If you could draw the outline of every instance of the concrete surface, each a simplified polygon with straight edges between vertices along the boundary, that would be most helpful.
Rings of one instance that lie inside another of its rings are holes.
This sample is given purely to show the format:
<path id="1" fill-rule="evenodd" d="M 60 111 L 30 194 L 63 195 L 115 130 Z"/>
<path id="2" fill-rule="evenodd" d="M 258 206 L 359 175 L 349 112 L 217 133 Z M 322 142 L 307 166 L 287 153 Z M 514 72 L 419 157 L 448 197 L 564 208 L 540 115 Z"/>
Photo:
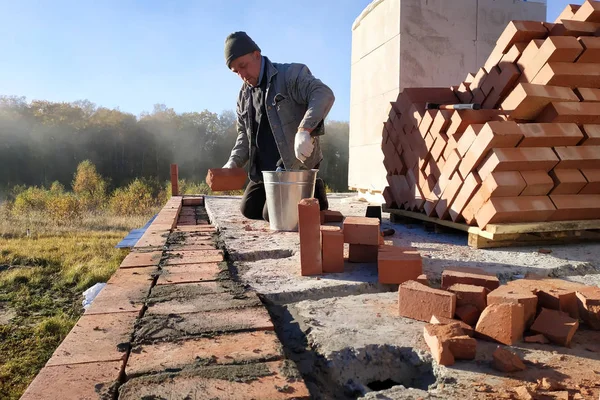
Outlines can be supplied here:
<path id="1" fill-rule="evenodd" d="M 581 393 L 584 399 L 597 398 L 600 393 L 600 355 L 593 346 L 599 334 L 582 326 L 576 333 L 572 347 L 568 349 L 552 345 L 520 343 L 510 348 L 521 356 L 528 367 L 526 371 L 513 374 L 501 374 L 491 368 L 491 355 L 497 344 L 479 339 L 476 361 L 460 361 L 448 368 L 437 365 L 433 360 L 422 338 L 423 322 L 398 317 L 397 286 L 377 284 L 376 264 L 346 264 L 347 272 L 316 277 L 301 277 L 300 273 L 298 233 L 272 233 L 267 222 L 245 220 L 239 213 L 240 197 L 206 197 L 206 206 L 209 218 L 219 231 L 220 244 L 229 260 L 230 269 L 242 285 L 255 290 L 266 304 L 287 357 L 295 361 L 314 399 L 401 399 L 510 398 L 513 388 L 547 375 L 568 384 L 573 393 Z M 391 224 L 388 213 L 383 213 L 383 227 L 392 227 L 397 232 L 385 242 L 399 246 L 416 246 L 423 257 L 424 270 L 434 285 L 439 284 L 442 270 L 450 266 L 480 267 L 496 274 L 503 283 L 529 272 L 556 277 L 593 285 L 600 285 L 600 244 L 561 245 L 545 246 L 552 254 L 539 254 L 539 246 L 496 249 L 473 249 L 468 247 L 466 232 L 442 233 L 429 232 L 420 224 Z M 341 211 L 345 216 L 364 215 L 368 203 L 359 200 L 354 193 L 329 195 L 330 209 Z"/>

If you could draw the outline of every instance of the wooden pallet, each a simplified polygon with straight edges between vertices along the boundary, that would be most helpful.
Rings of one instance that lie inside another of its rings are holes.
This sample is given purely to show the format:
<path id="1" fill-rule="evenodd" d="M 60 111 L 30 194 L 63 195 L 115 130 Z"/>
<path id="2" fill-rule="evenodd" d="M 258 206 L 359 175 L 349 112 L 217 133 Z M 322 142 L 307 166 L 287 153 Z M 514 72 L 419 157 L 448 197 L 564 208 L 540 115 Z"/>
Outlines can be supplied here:
<path id="1" fill-rule="evenodd" d="M 542 245 L 560 244 L 587 241 L 600 241 L 600 220 L 563 221 L 553 222 L 503 224 L 488 224 L 484 230 L 480 228 L 437 218 L 433 218 L 421 213 L 397 209 L 391 209 L 383 205 L 382 210 L 391 214 L 393 221 L 398 222 L 404 219 L 417 220 L 437 226 L 450 228 L 468 233 L 468 246 L 475 248 L 491 248 L 521 246 Z"/>

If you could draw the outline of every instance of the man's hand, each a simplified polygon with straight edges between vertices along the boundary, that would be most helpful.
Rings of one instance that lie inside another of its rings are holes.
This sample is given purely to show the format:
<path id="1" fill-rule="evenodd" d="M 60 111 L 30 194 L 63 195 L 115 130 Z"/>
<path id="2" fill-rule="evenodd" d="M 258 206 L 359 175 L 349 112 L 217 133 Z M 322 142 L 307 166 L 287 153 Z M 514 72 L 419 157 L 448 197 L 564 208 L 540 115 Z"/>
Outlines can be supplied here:
<path id="1" fill-rule="evenodd" d="M 303 162 L 312 154 L 314 147 L 313 139 L 311 136 L 309 131 L 301 129 L 296 133 L 295 138 L 295 142 L 294 146 L 295 154 L 296 158 Z"/>
<path id="2" fill-rule="evenodd" d="M 224 169 L 235 168 L 237 167 L 236 163 L 232 160 L 229 160 L 223 167 Z"/>

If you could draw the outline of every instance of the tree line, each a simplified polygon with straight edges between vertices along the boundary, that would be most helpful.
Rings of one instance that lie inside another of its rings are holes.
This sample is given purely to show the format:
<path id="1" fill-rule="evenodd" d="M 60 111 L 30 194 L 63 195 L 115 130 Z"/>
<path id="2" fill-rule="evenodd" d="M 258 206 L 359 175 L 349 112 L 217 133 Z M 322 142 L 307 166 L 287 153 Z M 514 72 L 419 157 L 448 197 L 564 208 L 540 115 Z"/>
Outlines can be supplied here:
<path id="1" fill-rule="evenodd" d="M 115 109 L 99 107 L 87 100 L 72 102 L 53 102 L 41 100 L 26 101 L 24 97 L 0 96 L 0 200 L 9 188 L 19 185 L 49 187 L 54 181 L 70 187 L 73 177 L 73 173 L 81 162 L 89 160 L 112 189 L 127 185 L 140 178 L 162 182 L 170 179 L 170 163 L 178 163 L 180 178 L 193 182 L 203 182 L 209 168 L 221 167 L 227 160 L 236 138 L 235 115 L 233 111 L 224 111 L 219 114 L 209 111 L 178 113 L 164 105 L 155 105 L 153 110 L 137 116 Z M 347 191 L 348 157 L 348 122 L 326 121 L 326 135 L 322 139 L 324 158 L 319 174 L 333 191 Z"/>

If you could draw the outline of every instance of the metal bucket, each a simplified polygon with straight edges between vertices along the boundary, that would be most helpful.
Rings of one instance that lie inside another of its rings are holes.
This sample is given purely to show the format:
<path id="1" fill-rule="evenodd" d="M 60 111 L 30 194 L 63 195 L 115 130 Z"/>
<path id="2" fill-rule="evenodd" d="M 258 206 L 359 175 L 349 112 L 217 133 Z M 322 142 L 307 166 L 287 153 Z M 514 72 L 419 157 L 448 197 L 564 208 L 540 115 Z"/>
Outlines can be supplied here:
<path id="1" fill-rule="evenodd" d="M 297 231 L 298 225 L 298 204 L 301 199 L 314 197 L 315 183 L 318 170 L 313 168 L 313 170 L 272 171 L 263 171 L 263 180 L 265 188 L 270 227 L 271 230 L 282 231 Z"/>

